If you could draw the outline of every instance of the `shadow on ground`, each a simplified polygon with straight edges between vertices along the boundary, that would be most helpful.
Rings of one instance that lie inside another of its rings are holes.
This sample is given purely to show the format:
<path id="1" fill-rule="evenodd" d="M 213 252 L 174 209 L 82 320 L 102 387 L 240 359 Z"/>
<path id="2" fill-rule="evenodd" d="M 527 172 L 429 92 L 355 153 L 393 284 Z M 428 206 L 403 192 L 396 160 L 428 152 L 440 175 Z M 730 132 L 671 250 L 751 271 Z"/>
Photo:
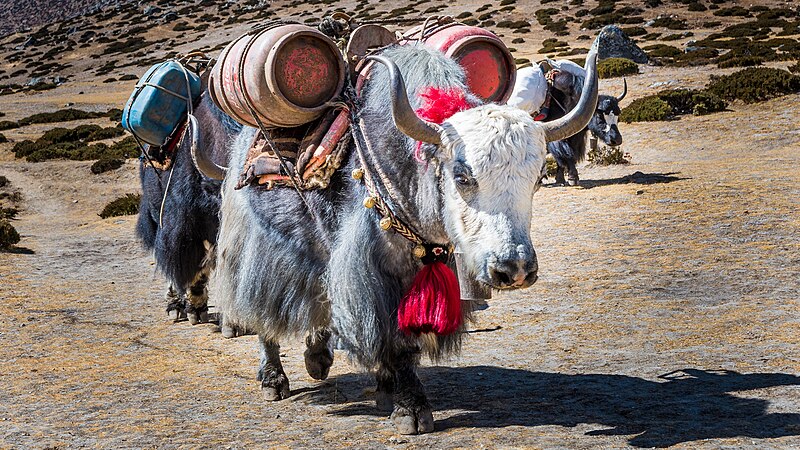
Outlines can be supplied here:
<path id="1" fill-rule="evenodd" d="M 779 386 L 800 386 L 800 376 L 780 373 L 764 373 L 742 374 L 731 371 L 709 371 L 697 369 L 684 369 L 660 376 L 659 382 L 623 375 L 546 373 L 487 366 L 460 368 L 438 367 L 420 368 L 420 377 L 425 385 L 434 410 L 457 410 L 454 414 L 436 422 L 437 430 L 472 427 L 499 428 L 515 425 L 529 427 L 548 425 L 571 427 L 581 424 L 600 424 L 608 427 L 587 433 L 594 436 L 634 435 L 628 443 L 637 447 L 664 447 L 703 439 L 735 437 L 770 438 L 800 435 L 800 413 L 767 413 L 768 401 L 755 398 L 743 398 L 732 393 Z M 316 403 L 341 405 L 332 412 L 339 415 L 383 415 L 364 394 L 372 385 L 372 378 L 365 374 L 348 374 L 333 378 L 317 389 L 301 390 L 299 398 Z"/>
<path id="2" fill-rule="evenodd" d="M 637 171 L 632 174 L 626 175 L 621 177 L 601 180 L 591 180 L 581 179 L 580 184 L 583 188 L 588 189 L 604 186 L 626 184 L 643 184 L 641 185 L 653 184 L 670 183 L 676 181 L 691 179 L 690 177 L 679 177 L 679 172 L 659 173 L 644 173 Z"/>

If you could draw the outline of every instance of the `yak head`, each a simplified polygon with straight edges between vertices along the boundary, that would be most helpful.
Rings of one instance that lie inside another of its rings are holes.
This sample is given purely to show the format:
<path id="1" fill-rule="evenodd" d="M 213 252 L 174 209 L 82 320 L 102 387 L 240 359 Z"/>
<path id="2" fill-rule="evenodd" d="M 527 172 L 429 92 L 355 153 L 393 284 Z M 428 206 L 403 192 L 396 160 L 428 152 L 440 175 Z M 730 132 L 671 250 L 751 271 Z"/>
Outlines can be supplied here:
<path id="1" fill-rule="evenodd" d="M 503 289 L 525 288 L 536 282 L 538 266 L 530 235 L 532 208 L 531 197 L 537 189 L 543 174 L 547 142 L 562 140 L 584 129 L 595 110 L 597 99 L 596 45 L 587 57 L 587 75 L 579 103 L 569 114 L 550 123 L 534 122 L 530 115 L 516 108 L 504 105 L 484 104 L 455 113 L 440 124 L 427 121 L 419 117 L 409 104 L 403 79 L 398 68 L 390 59 L 378 56 L 370 58 L 385 65 L 389 72 L 394 122 L 399 130 L 416 141 L 435 145 L 434 156 L 440 165 L 441 212 L 445 231 L 457 250 L 464 254 L 469 276 L 494 288 Z"/>
<path id="2" fill-rule="evenodd" d="M 619 102 L 624 98 L 627 93 L 627 82 L 623 79 L 624 86 L 623 93 L 618 97 L 603 95 L 599 96 L 596 110 L 588 126 L 588 128 L 596 137 L 607 145 L 612 146 L 618 146 L 622 144 L 622 136 L 618 127 L 618 121 L 620 114 Z"/>

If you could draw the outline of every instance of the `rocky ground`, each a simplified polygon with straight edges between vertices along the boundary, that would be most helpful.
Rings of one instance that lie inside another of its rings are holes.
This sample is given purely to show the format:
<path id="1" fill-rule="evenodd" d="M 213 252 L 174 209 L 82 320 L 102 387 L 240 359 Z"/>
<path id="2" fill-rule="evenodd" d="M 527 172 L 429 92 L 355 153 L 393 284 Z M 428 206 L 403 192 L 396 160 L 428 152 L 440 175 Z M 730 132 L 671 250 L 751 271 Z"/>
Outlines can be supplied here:
<path id="1" fill-rule="evenodd" d="M 316 383 L 305 372 L 300 341 L 287 342 L 281 349 L 293 396 L 276 404 L 263 401 L 255 377 L 257 350 L 253 335 L 225 341 L 212 324 L 194 326 L 166 321 L 163 280 L 133 236 L 134 216 L 101 220 L 96 214 L 112 199 L 139 190 L 135 161 L 116 171 L 93 176 L 89 162 L 61 161 L 30 163 L 14 159 L 10 144 L 0 144 L 0 171 L 23 196 L 22 211 L 13 223 L 23 238 L 14 252 L 0 255 L 0 448 L 602 448 L 645 447 L 705 448 L 800 448 L 800 231 L 800 130 L 797 117 L 800 94 L 752 105 L 733 103 L 726 112 L 671 121 L 620 125 L 632 164 L 607 167 L 580 166 L 581 187 L 545 187 L 535 195 L 532 234 L 541 266 L 539 282 L 524 292 L 495 294 L 487 310 L 480 312 L 460 357 L 435 364 L 427 361 L 419 371 L 434 409 L 436 433 L 420 436 L 397 436 L 387 417 L 375 411 L 373 380 L 338 352 L 329 380 Z M 9 121 L 78 101 L 81 108 L 103 111 L 124 102 L 134 81 L 105 83 L 87 72 L 77 72 L 69 82 L 51 91 L 0 96 Z M 681 68 L 641 66 L 642 74 L 628 78 L 630 93 L 624 103 L 659 90 L 658 86 L 703 87 L 715 66 Z M 39 136 L 52 125 L 34 125 L 2 132 L 13 141 Z M 523 50 L 533 55 L 546 33 L 537 28 Z M 619 93 L 621 80 L 603 80 L 602 89 Z M 82 123 L 108 123 L 108 119 L 93 119 Z"/>

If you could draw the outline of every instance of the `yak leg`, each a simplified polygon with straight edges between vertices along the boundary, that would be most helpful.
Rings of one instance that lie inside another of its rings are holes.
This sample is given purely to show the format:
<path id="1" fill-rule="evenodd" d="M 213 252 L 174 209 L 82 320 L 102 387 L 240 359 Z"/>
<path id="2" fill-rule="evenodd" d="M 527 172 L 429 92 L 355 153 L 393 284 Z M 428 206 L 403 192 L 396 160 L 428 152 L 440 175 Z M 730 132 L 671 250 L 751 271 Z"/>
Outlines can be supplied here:
<path id="1" fill-rule="evenodd" d="M 579 178 L 575 163 L 573 160 L 568 163 L 568 184 L 571 186 L 577 186 L 579 183 Z"/>
<path id="2" fill-rule="evenodd" d="M 306 349 L 304 353 L 305 364 L 308 374 L 313 378 L 317 380 L 323 380 L 328 377 L 329 371 L 334 359 L 334 354 L 330 346 L 331 331 L 326 328 L 319 328 L 311 332 L 306 338 Z"/>
<path id="3" fill-rule="evenodd" d="M 262 392 L 266 400 L 271 401 L 275 401 L 288 398 L 290 394 L 288 379 L 283 369 L 280 358 L 280 349 L 278 343 L 263 336 L 259 335 L 261 357 L 260 366 L 257 374 L 257 378 L 261 383 Z"/>
<path id="4" fill-rule="evenodd" d="M 417 357 L 415 352 L 407 351 L 399 355 L 396 355 L 389 364 L 394 375 L 394 392 L 393 397 L 394 409 L 391 415 L 391 419 L 400 434 L 419 434 L 434 431 L 434 421 L 431 407 L 428 401 L 424 389 L 416 373 Z"/>
<path id="5" fill-rule="evenodd" d="M 377 385 L 376 394 L 376 407 L 381 411 L 391 412 L 394 406 L 393 397 L 395 388 L 394 377 L 394 373 L 390 370 L 381 365 L 376 372 L 376 379 Z"/>
<path id="6" fill-rule="evenodd" d="M 201 271 L 196 274 L 195 278 L 189 288 L 187 296 L 186 309 L 186 314 L 189 321 L 193 326 L 199 323 L 204 323 L 208 321 L 208 294 L 207 290 L 208 274 L 208 270 L 205 266 Z"/>
<path id="7" fill-rule="evenodd" d="M 169 283 L 165 297 L 167 304 L 166 310 L 170 320 L 176 322 L 186 318 L 185 309 L 185 295 L 177 291 L 172 283 Z"/>
<path id="8" fill-rule="evenodd" d="M 564 168 L 561 164 L 557 164 L 557 167 L 555 177 L 555 184 L 558 185 L 565 185 L 566 183 L 565 177 L 564 174 Z"/>

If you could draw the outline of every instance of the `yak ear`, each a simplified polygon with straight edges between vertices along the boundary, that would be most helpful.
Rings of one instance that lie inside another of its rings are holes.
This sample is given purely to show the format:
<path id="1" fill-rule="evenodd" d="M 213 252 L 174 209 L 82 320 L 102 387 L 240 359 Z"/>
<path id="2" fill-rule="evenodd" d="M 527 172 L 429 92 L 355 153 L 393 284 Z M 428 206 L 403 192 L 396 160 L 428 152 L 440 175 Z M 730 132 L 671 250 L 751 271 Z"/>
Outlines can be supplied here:
<path id="1" fill-rule="evenodd" d="M 440 134 L 441 138 L 441 142 L 437 147 L 435 155 L 440 161 L 445 162 L 453 159 L 457 146 L 461 144 L 461 139 L 458 133 L 452 125 L 447 122 L 443 122 L 440 126 L 441 130 Z"/>

